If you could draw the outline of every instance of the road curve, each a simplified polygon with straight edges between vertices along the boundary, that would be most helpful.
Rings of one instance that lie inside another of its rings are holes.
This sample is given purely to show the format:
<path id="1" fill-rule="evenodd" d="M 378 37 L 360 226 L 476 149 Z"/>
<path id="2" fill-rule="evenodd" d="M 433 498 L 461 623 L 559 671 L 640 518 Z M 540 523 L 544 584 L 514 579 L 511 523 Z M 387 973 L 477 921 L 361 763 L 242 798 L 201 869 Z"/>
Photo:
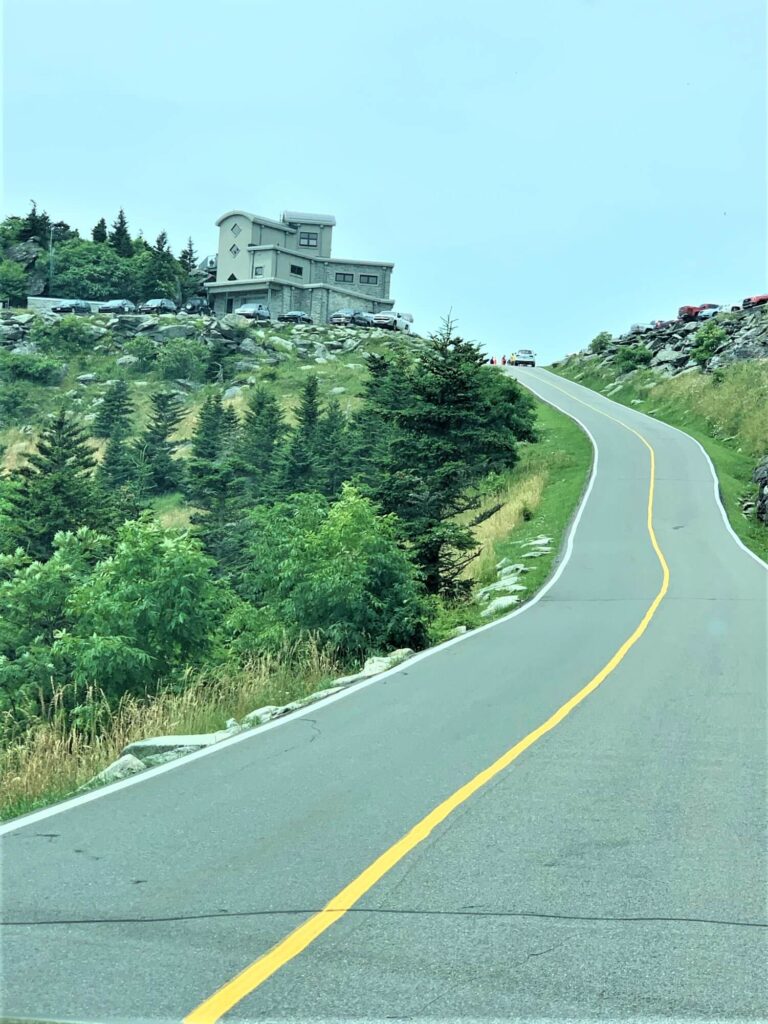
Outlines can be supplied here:
<path id="1" fill-rule="evenodd" d="M 600 457 L 560 574 L 541 599 L 517 614 L 277 725 L 106 791 L 2 827 L 2 1011 L 9 1015 L 100 1021 L 172 1021 L 235 1020 L 335 1020 L 764 1019 L 768 1014 L 768 856 L 766 852 L 766 717 L 768 573 L 727 530 L 706 455 L 687 435 L 541 370 L 514 373 L 540 396 L 578 418 L 593 438 Z M 447 815 L 398 859 L 390 853 L 410 830 L 453 799 Z M 231 979 L 276 946 L 279 965 L 255 988 L 251 971 L 236 993 Z M 310 920 L 318 933 L 297 955 L 286 935 L 304 935 Z M 652 453 L 655 457 L 653 519 L 657 552 L 647 526 Z M 464 800 L 461 788 L 494 763 L 498 768 Z M 373 885 L 358 882 L 381 855 L 389 859 Z M 321 910 L 329 904 L 346 908 L 327 929 Z M 360 885 L 357 901 L 336 902 L 353 879 Z M 571 708 L 567 702 L 603 673 L 602 681 Z M 569 710 L 545 733 L 540 726 L 566 705 Z"/>

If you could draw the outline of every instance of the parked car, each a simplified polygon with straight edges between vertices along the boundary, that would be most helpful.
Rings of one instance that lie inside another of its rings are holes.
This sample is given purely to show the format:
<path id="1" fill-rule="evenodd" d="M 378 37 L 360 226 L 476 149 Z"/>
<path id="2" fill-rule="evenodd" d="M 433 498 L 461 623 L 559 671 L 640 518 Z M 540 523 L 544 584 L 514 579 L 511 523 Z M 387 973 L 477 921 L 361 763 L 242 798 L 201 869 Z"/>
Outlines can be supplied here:
<path id="1" fill-rule="evenodd" d="M 68 314 L 87 315 L 91 313 L 91 307 L 89 303 L 81 300 L 64 300 L 52 308 L 52 312 L 62 314 Z"/>
<path id="2" fill-rule="evenodd" d="M 177 308 L 176 303 L 169 299 L 165 298 L 154 298 L 146 301 L 139 306 L 139 313 L 156 314 L 177 313 Z"/>
<path id="3" fill-rule="evenodd" d="M 331 314 L 328 319 L 329 324 L 336 326 L 345 326 L 349 324 L 352 318 L 358 311 L 346 308 L 342 308 Z"/>
<path id="4" fill-rule="evenodd" d="M 710 319 L 719 313 L 724 311 L 724 307 L 720 306 L 717 306 L 709 307 L 699 310 L 695 320 L 702 321 Z"/>
<path id="5" fill-rule="evenodd" d="M 249 302 L 242 305 L 234 311 L 236 314 L 244 317 L 261 321 L 267 321 L 271 320 L 271 313 L 269 308 L 261 303 L 253 302 Z"/>
<path id="6" fill-rule="evenodd" d="M 521 349 L 514 353 L 510 356 L 509 363 L 515 365 L 536 367 L 535 354 L 532 350 L 526 349 Z"/>
<path id="7" fill-rule="evenodd" d="M 755 295 L 757 296 L 748 297 L 743 300 L 742 307 L 743 309 L 751 308 L 768 303 L 768 294 Z"/>
<path id="8" fill-rule="evenodd" d="M 375 326 L 375 319 L 373 314 L 362 311 L 356 311 L 349 320 L 350 325 L 359 327 L 370 328 Z"/>
<path id="9" fill-rule="evenodd" d="M 212 312 L 211 308 L 206 298 L 199 296 L 192 296 L 184 303 L 183 310 L 189 314 L 202 314 L 207 315 Z"/>
<path id="10" fill-rule="evenodd" d="M 717 308 L 717 304 L 707 303 L 695 306 L 688 305 L 680 307 L 678 311 L 678 319 L 688 323 L 696 320 L 700 312 L 705 309 Z"/>
<path id="11" fill-rule="evenodd" d="M 374 315 L 374 322 L 375 326 L 387 329 L 408 332 L 413 321 L 412 315 L 407 313 L 399 313 L 391 310 L 380 312 Z"/>
<path id="12" fill-rule="evenodd" d="M 136 312 L 136 305 L 128 299 L 113 299 L 99 305 L 98 310 L 101 313 L 122 313 L 124 314 Z"/>
<path id="13" fill-rule="evenodd" d="M 277 318 L 279 322 L 298 323 L 312 324 L 313 322 L 312 318 L 306 313 L 302 311 L 290 311 L 280 314 L 279 314 Z"/>
<path id="14" fill-rule="evenodd" d="M 634 335 L 643 334 L 653 329 L 653 325 L 647 324 L 642 324 L 636 323 L 631 326 L 627 332 L 629 336 Z"/>

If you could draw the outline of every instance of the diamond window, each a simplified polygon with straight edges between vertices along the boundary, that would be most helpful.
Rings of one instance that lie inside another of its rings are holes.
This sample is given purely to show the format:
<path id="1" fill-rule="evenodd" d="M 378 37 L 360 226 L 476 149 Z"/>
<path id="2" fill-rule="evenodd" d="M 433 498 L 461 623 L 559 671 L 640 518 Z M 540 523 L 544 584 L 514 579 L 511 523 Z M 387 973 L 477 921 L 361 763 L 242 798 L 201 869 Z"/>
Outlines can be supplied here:
<path id="1" fill-rule="evenodd" d="M 232 226 L 231 230 L 232 234 L 236 237 L 240 234 L 241 230 L 241 229 L 238 223 L 236 223 Z"/>
<path id="2" fill-rule="evenodd" d="M 229 250 L 233 257 L 237 257 L 241 250 L 237 245 L 233 243 Z"/>

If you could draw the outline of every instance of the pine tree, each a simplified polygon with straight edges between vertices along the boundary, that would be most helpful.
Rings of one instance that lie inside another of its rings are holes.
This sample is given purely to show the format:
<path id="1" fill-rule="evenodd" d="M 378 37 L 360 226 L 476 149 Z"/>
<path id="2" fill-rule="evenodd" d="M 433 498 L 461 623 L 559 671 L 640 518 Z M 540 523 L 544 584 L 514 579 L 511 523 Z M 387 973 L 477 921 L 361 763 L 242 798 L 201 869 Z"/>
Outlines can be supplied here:
<path id="1" fill-rule="evenodd" d="M 36 203 L 33 199 L 29 212 L 22 222 L 19 238 L 22 241 L 34 239 L 42 246 L 48 247 L 49 239 L 51 223 L 48 214 L 44 211 L 41 213 L 38 212 Z"/>
<path id="2" fill-rule="evenodd" d="M 186 246 L 181 252 L 179 258 L 179 262 L 187 273 L 190 274 L 196 269 L 197 262 L 197 258 L 191 237 L 189 237 Z"/>
<path id="3" fill-rule="evenodd" d="M 256 387 L 249 396 L 243 423 L 239 433 L 235 456 L 238 490 L 243 502 L 247 506 L 276 497 L 278 480 L 283 452 L 283 444 L 287 431 L 281 408 L 276 397 L 264 387 Z"/>
<path id="4" fill-rule="evenodd" d="M 133 404 L 130 398 L 128 386 L 124 380 L 117 380 L 107 388 L 93 424 L 93 436 L 105 438 L 115 435 L 124 437 L 129 433 L 130 419 L 133 413 Z"/>
<path id="5" fill-rule="evenodd" d="M 186 464 L 186 490 L 189 498 L 199 504 L 205 502 L 206 493 L 214 483 L 214 479 L 219 475 L 221 451 L 223 409 L 221 395 L 217 394 L 206 398 L 201 408 L 196 426 L 192 438 L 192 453 Z"/>
<path id="6" fill-rule="evenodd" d="M 319 383 L 317 376 L 311 373 L 302 387 L 297 414 L 297 425 L 291 436 L 285 466 L 283 484 L 286 492 L 291 493 L 314 490 L 318 486 L 319 470 L 317 449 L 318 433 L 318 424 L 320 416 Z"/>
<path id="7" fill-rule="evenodd" d="M 113 247 L 119 256 L 125 257 L 129 257 L 133 255 L 134 251 L 130 235 L 128 230 L 126 217 L 122 208 L 120 208 L 118 215 L 113 225 L 108 237 L 109 242 Z"/>
<path id="8" fill-rule="evenodd" d="M 103 460 L 99 467 L 98 476 L 105 489 L 115 489 L 123 487 L 135 480 L 137 473 L 135 459 L 124 433 L 119 428 L 108 438 Z"/>
<path id="9" fill-rule="evenodd" d="M 106 220 L 102 216 L 92 230 L 92 240 L 97 243 L 103 243 L 107 241 L 108 236 Z"/>
<path id="10" fill-rule="evenodd" d="M 343 483 L 350 479 L 352 469 L 348 441 L 348 429 L 347 420 L 337 399 L 333 398 L 327 403 L 320 417 L 318 424 L 316 449 L 318 466 L 319 490 L 329 498 L 335 498 L 340 495 Z"/>
<path id="11" fill-rule="evenodd" d="M 37 450 L 27 457 L 27 464 L 14 474 L 15 486 L 9 490 L 7 497 L 10 541 L 20 546 L 34 559 L 44 560 L 51 556 L 53 538 L 57 532 L 75 530 L 84 525 L 97 529 L 104 525 L 104 515 L 93 476 L 95 456 L 87 441 L 87 434 L 61 409 L 42 432 L 37 443 Z"/>
<path id="12" fill-rule="evenodd" d="M 217 340 L 209 351 L 208 360 L 205 372 L 205 378 L 206 382 L 215 383 L 224 383 L 224 362 L 227 356 L 231 353 L 232 349 L 221 340 Z"/>
<path id="13" fill-rule="evenodd" d="M 181 467 L 173 458 L 177 445 L 169 439 L 181 419 L 182 412 L 178 396 L 170 392 L 157 392 L 152 397 L 152 410 L 149 423 L 135 446 L 136 458 L 139 465 L 139 479 L 150 493 L 158 494 L 173 490 L 178 487 L 181 477 Z M 146 466 L 146 481 L 141 481 L 141 466 Z"/>
<path id="14" fill-rule="evenodd" d="M 170 253 L 170 248 L 168 244 L 168 238 L 166 230 L 162 230 L 157 237 L 154 248 L 158 254 L 163 254 Z"/>

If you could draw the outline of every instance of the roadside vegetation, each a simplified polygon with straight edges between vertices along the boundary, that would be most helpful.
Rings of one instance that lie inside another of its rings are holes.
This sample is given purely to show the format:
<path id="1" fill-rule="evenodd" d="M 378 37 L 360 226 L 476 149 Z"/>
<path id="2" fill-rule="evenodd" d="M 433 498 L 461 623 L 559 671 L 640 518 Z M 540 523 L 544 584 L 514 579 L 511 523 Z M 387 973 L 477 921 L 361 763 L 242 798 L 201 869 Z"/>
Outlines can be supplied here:
<path id="1" fill-rule="evenodd" d="M 744 360 L 710 371 L 694 371 L 667 378 L 648 368 L 635 368 L 633 372 L 623 372 L 613 365 L 595 365 L 596 361 L 575 355 L 553 366 L 555 372 L 681 429 L 699 441 L 712 460 L 717 472 L 723 503 L 731 525 L 742 541 L 763 559 L 768 559 L 768 530 L 752 514 L 755 489 L 752 476 L 756 464 L 768 451 L 768 363 L 763 360 Z M 701 344 L 693 356 L 704 362 L 721 341 L 713 324 L 711 331 L 702 333 Z M 600 354 L 600 339 L 598 335 L 598 348 L 591 350 Z"/>

